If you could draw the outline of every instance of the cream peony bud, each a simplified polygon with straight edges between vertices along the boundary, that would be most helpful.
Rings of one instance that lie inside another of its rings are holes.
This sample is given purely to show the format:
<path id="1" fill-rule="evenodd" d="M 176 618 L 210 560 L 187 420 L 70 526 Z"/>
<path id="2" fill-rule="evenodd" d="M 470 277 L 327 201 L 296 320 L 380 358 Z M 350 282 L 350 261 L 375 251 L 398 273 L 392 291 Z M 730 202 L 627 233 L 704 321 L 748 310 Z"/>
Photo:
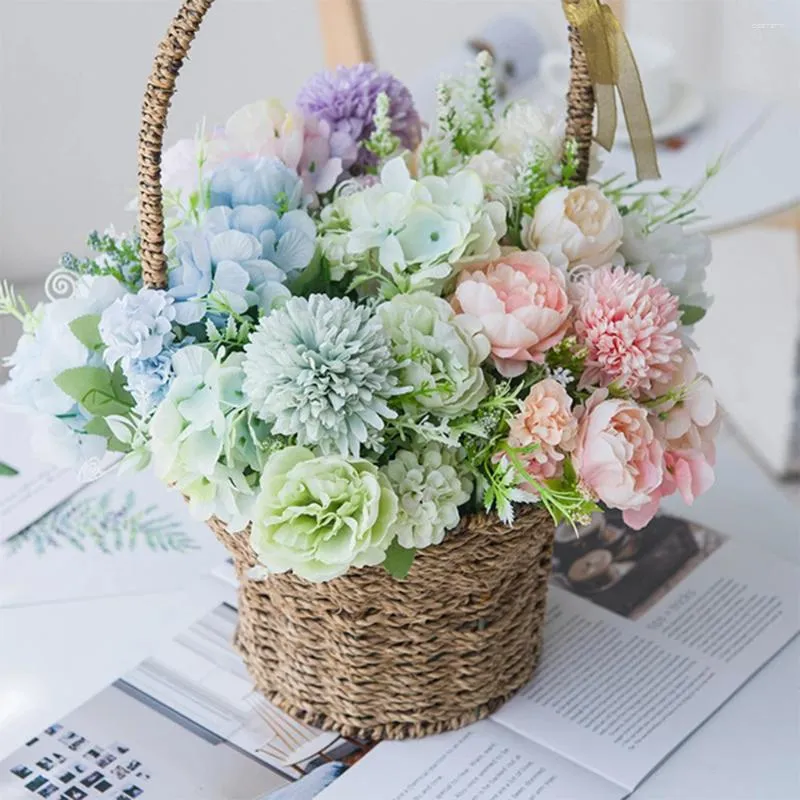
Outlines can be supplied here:
<path id="1" fill-rule="evenodd" d="M 621 244 L 623 235 L 623 224 L 621 216 L 615 205 L 595 186 L 581 186 L 571 189 L 563 187 L 550 191 L 536 208 L 533 218 L 526 221 L 522 233 L 524 248 L 541 251 L 553 265 L 563 268 L 585 265 L 597 267 L 609 264 Z"/>

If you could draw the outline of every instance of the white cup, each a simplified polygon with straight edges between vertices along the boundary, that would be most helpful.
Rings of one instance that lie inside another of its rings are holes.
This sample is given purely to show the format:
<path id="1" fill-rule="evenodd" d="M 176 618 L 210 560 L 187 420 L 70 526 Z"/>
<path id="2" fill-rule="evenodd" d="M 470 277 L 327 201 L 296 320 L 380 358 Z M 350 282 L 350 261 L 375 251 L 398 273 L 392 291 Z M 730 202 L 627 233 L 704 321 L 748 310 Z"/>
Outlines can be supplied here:
<path id="1" fill-rule="evenodd" d="M 644 88 L 647 105 L 653 122 L 661 121 L 669 112 L 673 104 L 677 87 L 676 68 L 676 54 L 670 45 L 663 41 L 647 37 L 631 37 L 631 46 L 637 63 Z M 551 51 L 542 56 L 539 69 L 539 77 L 547 91 L 554 96 L 563 96 L 567 88 L 569 80 L 569 55 L 561 51 Z"/>

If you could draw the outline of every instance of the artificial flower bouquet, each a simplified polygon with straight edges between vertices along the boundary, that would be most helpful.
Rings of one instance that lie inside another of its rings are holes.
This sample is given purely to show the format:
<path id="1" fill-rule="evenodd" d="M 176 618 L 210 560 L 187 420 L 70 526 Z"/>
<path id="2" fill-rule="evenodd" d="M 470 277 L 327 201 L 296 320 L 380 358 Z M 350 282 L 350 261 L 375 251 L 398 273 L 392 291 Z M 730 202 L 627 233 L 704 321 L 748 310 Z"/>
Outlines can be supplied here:
<path id="1" fill-rule="evenodd" d="M 654 515 L 663 497 L 679 491 L 688 502 L 711 485 L 717 410 L 710 384 L 695 364 L 689 332 L 709 304 L 702 287 L 710 250 L 704 237 L 683 230 L 697 191 L 649 193 L 626 179 L 584 183 L 589 146 L 565 135 L 563 124 L 526 102 L 499 109 L 490 57 L 484 52 L 465 76 L 439 84 L 437 120 L 423 126 L 408 90 L 397 79 L 366 64 L 317 75 L 303 87 L 290 110 L 272 99 L 245 106 L 219 128 L 205 128 L 160 154 L 164 120 L 176 72 L 208 3 L 187 0 L 162 45 L 146 96 L 140 145 L 140 228 L 130 235 L 91 234 L 92 259 L 66 255 L 48 283 L 50 301 L 33 309 L 5 285 L 0 310 L 19 318 L 25 330 L 12 357 L 5 401 L 35 414 L 37 447 L 58 462 L 97 466 L 122 453 L 121 468 L 153 468 L 232 551 L 240 581 L 238 646 L 260 691 L 287 712 L 348 735 L 406 738 L 459 727 L 490 713 L 529 680 L 538 655 L 555 522 L 579 526 L 600 506 L 623 510 L 628 524 L 640 528 Z"/>
<path id="2" fill-rule="evenodd" d="M 693 195 L 649 197 L 627 183 L 573 185 L 570 148 L 553 119 L 525 102 L 498 113 L 490 59 L 484 53 L 468 77 L 439 85 L 437 122 L 426 134 L 408 91 L 398 80 L 368 65 L 317 75 L 304 86 L 290 112 L 275 100 L 254 103 L 236 111 L 223 127 L 177 143 L 163 155 L 163 184 L 168 226 L 168 287 L 143 288 L 136 236 L 92 235 L 93 260 L 66 256 L 50 284 L 72 278 L 74 293 L 31 310 L 6 287 L 2 309 L 20 318 L 25 331 L 13 356 L 5 400 L 38 414 L 37 439 L 48 455 L 62 463 L 102 457 L 106 450 L 127 453 L 122 465 L 143 468 L 151 462 L 159 477 L 185 495 L 194 513 L 247 533 L 265 574 L 290 570 L 311 581 L 330 580 L 355 567 L 383 564 L 399 577 L 407 572 L 416 550 L 438 545 L 471 509 L 492 511 L 511 524 L 516 504 L 541 503 L 555 519 L 578 525 L 600 504 L 623 510 L 628 524 L 640 528 L 655 514 L 661 498 L 678 490 L 688 502 L 711 485 L 717 413 L 710 383 L 697 369 L 688 332 L 709 303 L 702 286 L 710 248 L 701 234 L 687 234 L 679 224 Z"/>

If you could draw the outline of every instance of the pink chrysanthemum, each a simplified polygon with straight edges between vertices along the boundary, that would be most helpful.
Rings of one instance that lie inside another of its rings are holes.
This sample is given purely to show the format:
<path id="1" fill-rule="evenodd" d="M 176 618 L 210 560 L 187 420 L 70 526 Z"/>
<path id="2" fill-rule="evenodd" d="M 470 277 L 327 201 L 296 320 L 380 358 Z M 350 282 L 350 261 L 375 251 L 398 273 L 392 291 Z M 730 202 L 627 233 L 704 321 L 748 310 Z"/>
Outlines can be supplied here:
<path id="1" fill-rule="evenodd" d="M 588 274 L 579 285 L 575 332 L 588 351 L 585 370 L 580 383 L 581 387 L 592 386 L 608 387 L 613 384 L 629 391 L 635 396 L 650 389 L 653 382 L 666 382 L 680 366 L 679 306 L 677 297 L 673 295 L 656 279 L 631 272 L 622 268 L 603 267 Z"/>

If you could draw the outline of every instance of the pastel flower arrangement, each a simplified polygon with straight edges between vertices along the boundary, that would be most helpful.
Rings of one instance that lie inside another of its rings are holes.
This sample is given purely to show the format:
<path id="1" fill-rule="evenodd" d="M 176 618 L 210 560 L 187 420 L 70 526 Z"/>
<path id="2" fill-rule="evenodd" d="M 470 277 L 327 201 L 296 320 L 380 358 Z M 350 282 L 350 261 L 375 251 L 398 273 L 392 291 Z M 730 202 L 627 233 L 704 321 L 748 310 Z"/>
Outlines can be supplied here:
<path id="1" fill-rule="evenodd" d="M 579 525 L 601 505 L 622 510 L 629 525 L 639 528 L 651 520 L 663 498 L 677 492 L 689 503 L 713 484 L 714 441 L 719 415 L 709 380 L 698 370 L 689 333 L 709 305 L 702 283 L 710 257 L 706 238 L 683 229 L 697 191 L 649 193 L 626 181 L 575 184 L 575 146 L 547 114 L 525 102 L 498 110 L 491 61 L 483 53 L 469 76 L 439 85 L 437 121 L 426 131 L 405 86 L 368 65 L 317 75 L 302 88 L 292 109 L 270 99 L 236 111 L 224 126 L 179 142 L 164 154 L 163 180 L 167 234 L 168 284 L 164 289 L 144 286 L 137 236 L 91 235 L 94 259 L 66 255 L 54 276 L 70 282 L 73 292 L 32 309 L 6 285 L 0 294 L 0 309 L 24 324 L 2 399 L 37 416 L 37 446 L 62 464 L 121 453 L 123 468 L 152 468 L 186 497 L 193 512 L 248 536 L 265 574 L 291 571 L 311 581 L 327 581 L 362 566 L 383 564 L 396 578 L 406 576 L 417 550 L 440 544 L 468 513 L 492 512 L 511 525 L 519 504 L 540 503 L 559 522 Z"/>

